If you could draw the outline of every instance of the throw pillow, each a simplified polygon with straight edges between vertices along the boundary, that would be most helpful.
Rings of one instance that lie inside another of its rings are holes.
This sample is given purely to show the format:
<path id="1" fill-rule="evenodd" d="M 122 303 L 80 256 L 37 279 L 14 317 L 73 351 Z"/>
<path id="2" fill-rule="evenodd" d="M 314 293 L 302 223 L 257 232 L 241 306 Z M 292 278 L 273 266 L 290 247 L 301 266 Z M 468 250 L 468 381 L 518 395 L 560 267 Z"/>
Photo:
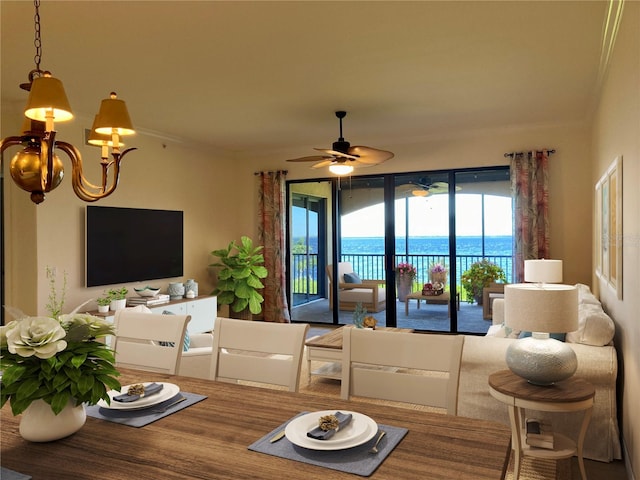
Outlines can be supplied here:
<path id="1" fill-rule="evenodd" d="M 492 336 L 502 338 L 517 338 L 520 333 L 519 331 L 515 331 L 511 328 L 502 323 L 503 324 L 499 324 L 491 325 L 488 330 L 486 336 Z"/>
<path id="2" fill-rule="evenodd" d="M 343 275 L 345 284 L 346 283 L 357 284 L 361 284 L 362 280 L 360 278 L 357 273 L 351 272 L 353 273 L 346 273 Z"/>
<path id="3" fill-rule="evenodd" d="M 567 341 L 569 342 L 597 346 L 604 346 L 610 344 L 613 339 L 615 332 L 615 325 L 612 319 L 599 306 L 591 304 L 583 304 L 579 306 L 578 314 L 579 324 L 578 330 L 567 333 Z"/>
<path id="4" fill-rule="evenodd" d="M 190 341 L 189 330 L 185 331 L 185 335 L 183 343 L 183 351 L 188 351 L 190 347 Z M 174 342 L 172 342 L 160 341 L 159 344 L 163 346 L 168 346 L 172 347 L 174 346 Z M 167 310 L 165 310 L 161 313 L 164 315 L 174 315 L 176 314 L 172 312 Z"/>

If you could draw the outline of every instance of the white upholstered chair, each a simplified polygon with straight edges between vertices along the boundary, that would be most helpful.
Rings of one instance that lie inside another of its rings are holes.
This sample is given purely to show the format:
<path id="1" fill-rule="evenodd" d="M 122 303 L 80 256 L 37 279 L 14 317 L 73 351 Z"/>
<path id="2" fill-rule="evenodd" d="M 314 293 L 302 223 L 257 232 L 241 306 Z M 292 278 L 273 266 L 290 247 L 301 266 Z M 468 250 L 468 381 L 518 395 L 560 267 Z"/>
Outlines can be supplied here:
<path id="1" fill-rule="evenodd" d="M 370 312 L 379 312 L 385 309 L 386 301 L 386 291 L 384 285 L 384 280 L 362 280 L 362 283 L 347 283 L 344 278 L 345 274 L 353 274 L 354 270 L 350 262 L 340 262 L 338 265 L 338 289 L 339 309 L 342 310 L 354 311 L 359 302 Z M 333 265 L 327 265 L 326 269 L 329 280 L 329 308 L 333 308 Z"/>
<path id="2" fill-rule="evenodd" d="M 111 347 L 115 350 L 116 366 L 149 371 L 175 374 L 179 371 L 185 333 L 191 315 L 167 315 L 148 313 L 134 312 L 127 309 L 116 311 L 115 320 L 115 336 Z"/>
<path id="3" fill-rule="evenodd" d="M 446 409 L 447 413 L 455 415 L 457 411 L 457 396 L 460 365 L 464 337 L 460 335 L 444 335 L 372 330 L 349 327 L 344 329 L 343 346 L 343 377 L 341 387 L 341 396 L 345 399 L 355 396 L 374 398 L 406 403 L 431 406 Z"/>
<path id="4" fill-rule="evenodd" d="M 269 385 L 277 385 L 286 387 L 291 391 L 298 391 L 304 343 L 309 324 L 276 323 L 238 320 L 218 317 L 215 321 L 210 379 L 235 383 L 240 380 Z"/>

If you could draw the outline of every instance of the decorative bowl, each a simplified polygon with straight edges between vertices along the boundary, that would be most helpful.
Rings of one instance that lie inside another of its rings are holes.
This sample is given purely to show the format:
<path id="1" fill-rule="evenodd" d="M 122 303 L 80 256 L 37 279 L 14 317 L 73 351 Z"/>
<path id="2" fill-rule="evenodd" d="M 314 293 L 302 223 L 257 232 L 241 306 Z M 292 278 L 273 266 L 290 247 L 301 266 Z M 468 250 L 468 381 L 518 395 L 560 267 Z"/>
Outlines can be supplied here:
<path id="1" fill-rule="evenodd" d="M 146 287 L 134 288 L 134 290 L 139 296 L 146 297 L 151 297 L 155 296 L 159 293 L 160 289 L 161 288 L 157 288 L 149 286 L 144 286 Z"/>

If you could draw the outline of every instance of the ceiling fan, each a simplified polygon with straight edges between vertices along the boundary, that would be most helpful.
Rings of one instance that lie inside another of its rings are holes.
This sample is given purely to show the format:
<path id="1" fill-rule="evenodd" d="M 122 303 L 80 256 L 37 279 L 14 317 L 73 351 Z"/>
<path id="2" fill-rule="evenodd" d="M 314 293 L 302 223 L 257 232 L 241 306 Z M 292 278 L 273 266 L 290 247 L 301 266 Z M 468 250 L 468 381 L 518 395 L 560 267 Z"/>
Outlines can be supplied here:
<path id="1" fill-rule="evenodd" d="M 336 111 L 335 114 L 339 120 L 340 126 L 340 135 L 338 140 L 333 143 L 331 149 L 314 148 L 316 150 L 325 154 L 321 155 L 307 156 L 299 158 L 286 160 L 290 162 L 316 162 L 311 168 L 321 168 L 329 165 L 330 171 L 339 175 L 346 175 L 353 171 L 354 165 L 367 166 L 379 164 L 394 157 L 392 152 L 387 151 L 365 146 L 351 146 L 350 143 L 343 138 L 342 125 L 342 120 L 346 115 L 347 111 Z"/>
<path id="2" fill-rule="evenodd" d="M 448 193 L 449 189 L 449 184 L 441 181 L 431 182 L 431 179 L 427 177 L 422 177 L 415 181 L 410 181 L 406 186 L 406 190 L 415 196 L 424 196 L 438 194 Z M 456 186 L 456 191 L 460 191 L 462 189 L 460 186 Z"/>

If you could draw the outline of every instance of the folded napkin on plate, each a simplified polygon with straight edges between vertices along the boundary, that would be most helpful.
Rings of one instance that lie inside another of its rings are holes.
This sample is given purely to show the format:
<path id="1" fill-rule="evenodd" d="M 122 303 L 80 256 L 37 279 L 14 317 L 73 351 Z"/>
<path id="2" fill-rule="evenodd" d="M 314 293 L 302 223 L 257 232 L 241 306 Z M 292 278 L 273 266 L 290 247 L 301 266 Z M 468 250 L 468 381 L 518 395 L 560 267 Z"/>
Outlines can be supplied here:
<path id="1" fill-rule="evenodd" d="M 147 397 L 154 394 L 158 393 L 162 390 L 164 385 L 156 383 L 152 383 L 144 387 L 144 394 L 131 394 L 127 393 L 112 397 L 114 401 L 121 402 L 132 402 L 137 400 L 143 397 Z"/>
<path id="2" fill-rule="evenodd" d="M 319 426 L 306 433 L 308 437 L 320 440 L 327 440 L 331 438 L 339 429 L 343 428 L 351 422 L 352 418 L 352 414 L 348 414 L 337 412 L 334 414 L 338 421 L 338 427 L 334 429 L 326 430 L 321 429 Z"/>

